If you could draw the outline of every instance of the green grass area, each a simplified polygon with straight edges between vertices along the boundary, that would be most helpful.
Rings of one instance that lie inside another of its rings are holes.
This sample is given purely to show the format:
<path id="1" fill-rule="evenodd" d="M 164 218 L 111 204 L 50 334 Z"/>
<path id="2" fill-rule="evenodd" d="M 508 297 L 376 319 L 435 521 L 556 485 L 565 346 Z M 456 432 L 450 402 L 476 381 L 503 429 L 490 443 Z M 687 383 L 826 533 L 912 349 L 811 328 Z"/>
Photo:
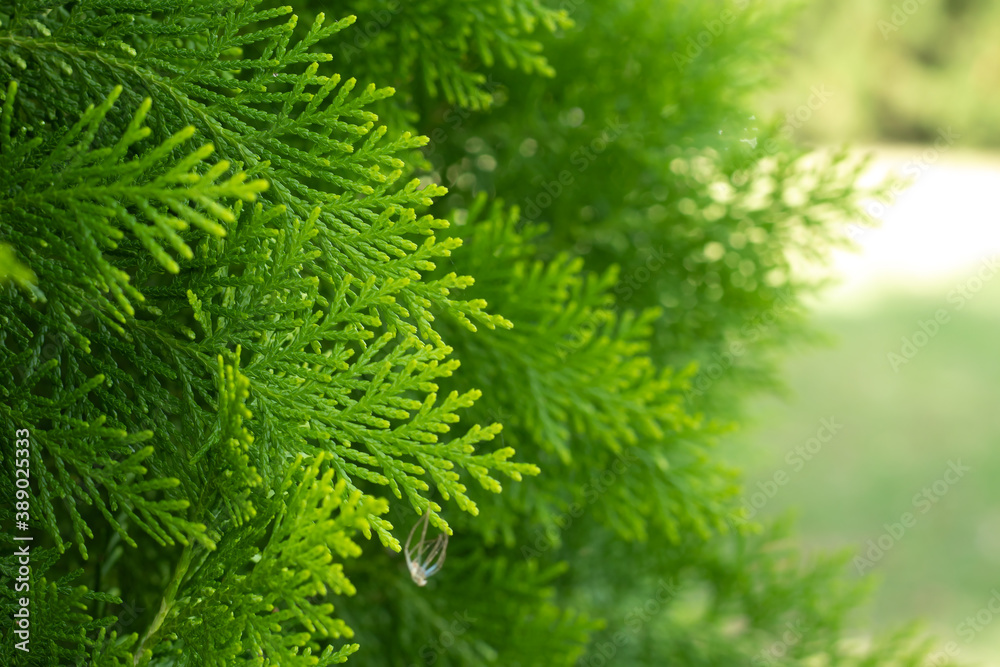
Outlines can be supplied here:
<path id="1" fill-rule="evenodd" d="M 840 547 L 864 557 L 868 540 L 876 540 L 907 511 L 914 515 L 911 524 L 868 572 L 883 579 L 872 609 L 872 627 L 885 627 L 919 615 L 926 618 L 943 641 L 957 640 L 966 658 L 1000 654 L 1000 613 L 969 641 L 971 632 L 959 624 L 985 607 L 995 588 L 1000 591 L 1000 385 L 1000 280 L 994 280 L 961 307 L 947 298 L 953 284 L 930 296 L 898 295 L 882 299 L 876 307 L 848 315 L 817 315 L 818 325 L 837 338 L 833 346 L 797 356 L 787 364 L 788 398 L 761 398 L 751 406 L 756 424 L 733 436 L 737 458 L 749 468 L 748 495 L 781 470 L 788 478 L 761 510 L 762 517 L 796 510 L 804 544 L 810 547 Z M 887 354 L 900 351 L 904 337 L 912 338 L 939 309 L 947 310 L 948 320 L 897 373 L 891 366 Z M 844 425 L 826 444 L 813 442 L 814 456 L 800 465 L 792 452 L 817 434 L 822 419 L 832 417 Z M 940 481 L 951 460 L 971 468 L 960 478 L 951 473 L 952 484 Z M 913 501 L 928 486 L 933 500 Z"/>

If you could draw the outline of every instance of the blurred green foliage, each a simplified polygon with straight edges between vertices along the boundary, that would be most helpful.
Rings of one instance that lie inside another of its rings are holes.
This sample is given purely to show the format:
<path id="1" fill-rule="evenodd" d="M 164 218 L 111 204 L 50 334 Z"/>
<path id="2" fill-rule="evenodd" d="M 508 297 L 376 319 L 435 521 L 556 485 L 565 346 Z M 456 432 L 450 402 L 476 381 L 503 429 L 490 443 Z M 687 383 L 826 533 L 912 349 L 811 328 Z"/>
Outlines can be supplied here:
<path id="1" fill-rule="evenodd" d="M 1000 4 L 990 0 L 809 0 L 797 23 L 791 57 L 781 67 L 780 83 L 769 103 L 784 113 L 805 103 L 811 86 L 826 85 L 833 97 L 814 118 L 799 129 L 801 138 L 822 143 L 838 143 L 845 140 L 869 142 L 933 142 L 941 128 L 952 127 L 961 134 L 960 142 L 967 146 L 1000 147 Z"/>

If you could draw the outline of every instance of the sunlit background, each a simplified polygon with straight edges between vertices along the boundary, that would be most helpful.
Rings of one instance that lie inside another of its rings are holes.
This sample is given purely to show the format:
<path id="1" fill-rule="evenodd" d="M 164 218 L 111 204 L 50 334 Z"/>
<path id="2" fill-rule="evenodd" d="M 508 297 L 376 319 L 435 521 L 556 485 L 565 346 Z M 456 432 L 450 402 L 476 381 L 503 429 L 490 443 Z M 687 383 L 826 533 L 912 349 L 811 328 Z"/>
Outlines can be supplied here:
<path id="1" fill-rule="evenodd" d="M 751 473 L 747 494 L 755 494 L 762 516 L 794 511 L 807 546 L 846 549 L 855 560 L 857 575 L 881 579 L 867 627 L 883 630 L 920 615 L 943 644 L 954 641 L 960 652 L 957 661 L 1000 664 L 1000 615 L 988 608 L 1000 609 L 1000 274 L 1000 2 L 969 0 L 896 2 L 864 0 L 822 0 L 809 3 L 794 37 L 794 54 L 769 105 L 788 111 L 806 102 L 814 86 L 826 86 L 830 98 L 796 131 L 805 142 L 833 146 L 844 142 L 875 155 L 869 178 L 874 182 L 892 171 L 910 178 L 910 188 L 894 197 L 868 203 L 872 218 L 851 228 L 860 251 L 836 254 L 832 270 L 839 280 L 813 303 L 817 327 L 834 335 L 832 345 L 793 356 L 786 366 L 788 396 L 760 398 L 752 406 L 753 424 L 733 439 Z M 810 442 L 827 418 L 844 425 L 827 443 Z M 776 491 L 768 484 L 780 470 L 788 476 Z M 909 526 L 896 526 L 907 512 L 913 516 Z M 807 448 L 808 461 L 795 448 Z"/>

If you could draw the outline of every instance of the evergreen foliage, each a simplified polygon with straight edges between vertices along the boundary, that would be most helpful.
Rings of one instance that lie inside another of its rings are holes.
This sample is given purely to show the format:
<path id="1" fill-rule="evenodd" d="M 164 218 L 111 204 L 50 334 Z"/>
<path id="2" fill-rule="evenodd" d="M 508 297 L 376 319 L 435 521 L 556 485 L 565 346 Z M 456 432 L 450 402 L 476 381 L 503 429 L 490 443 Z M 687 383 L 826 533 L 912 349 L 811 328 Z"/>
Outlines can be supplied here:
<path id="1" fill-rule="evenodd" d="M 773 384 L 773 353 L 805 335 L 796 300 L 813 286 L 793 273 L 794 256 L 820 255 L 839 239 L 836 221 L 856 210 L 858 166 L 844 154 L 810 155 L 748 111 L 786 10 L 684 1 L 556 3 L 528 0 L 313 3 L 278 8 L 255 0 L 152 2 L 146 0 L 0 1 L 0 349 L 2 466 L 13 470 L 15 430 L 31 431 L 32 653 L 18 652 L 10 623 L 2 627 L 4 665 L 544 665 L 920 664 L 926 647 L 906 634 L 857 647 L 847 618 L 862 592 L 835 557 L 807 558 L 788 546 L 788 528 L 741 519 L 739 477 L 718 448 L 746 392 Z M 412 523 L 429 511 L 432 529 L 451 535 L 445 569 L 422 588 L 413 584 L 398 553 Z M 688 39 L 727 7 L 736 18 L 697 57 L 677 59 Z M 3 615 L 9 619 L 18 605 L 11 581 L 18 569 L 12 531 L 2 537 Z M 701 371 L 736 340 L 747 349 L 718 379 Z M 13 522 L 14 477 L 4 474 L 0 494 L 5 531 Z"/>

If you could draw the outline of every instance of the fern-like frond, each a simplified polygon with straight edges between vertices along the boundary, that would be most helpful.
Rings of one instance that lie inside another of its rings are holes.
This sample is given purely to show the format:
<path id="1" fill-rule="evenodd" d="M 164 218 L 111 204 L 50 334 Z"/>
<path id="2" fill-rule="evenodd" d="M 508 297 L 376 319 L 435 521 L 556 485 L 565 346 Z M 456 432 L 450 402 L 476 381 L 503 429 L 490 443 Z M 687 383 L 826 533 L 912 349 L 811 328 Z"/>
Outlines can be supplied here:
<path id="1" fill-rule="evenodd" d="M 323 271 L 334 276 L 375 276 L 380 286 L 404 279 L 415 280 L 452 248 L 430 241 L 419 248 L 409 237 L 429 235 L 447 223 L 428 216 L 417 218 L 410 209 L 429 206 L 431 198 L 446 191 L 436 185 L 420 189 L 416 180 L 400 185 L 404 162 L 398 157 L 426 143 L 426 139 L 405 134 L 388 142 L 368 107 L 392 94 L 394 90 L 371 85 L 354 95 L 355 80 L 319 73 L 319 65 L 333 57 L 314 48 L 352 24 L 353 16 L 329 24 L 321 13 L 300 40 L 292 39 L 299 19 L 293 15 L 278 23 L 292 8 L 261 9 L 258 0 L 199 5 L 196 17 L 189 6 L 166 6 L 162 20 L 152 20 L 151 10 L 123 16 L 124 6 L 87 2 L 19 13 L 0 36 L 8 54 L 0 59 L 0 75 L 21 76 L 26 108 L 44 117 L 49 107 L 45 92 L 56 79 L 66 95 L 84 105 L 95 97 L 91 77 L 122 79 L 127 95 L 144 89 L 156 104 L 155 135 L 168 137 L 172 128 L 190 125 L 199 129 L 227 159 L 238 161 L 273 185 L 267 198 L 306 220 L 321 203 L 318 227 Z M 449 287 L 461 287 L 461 281 L 422 287 L 397 294 L 398 307 L 382 309 L 383 318 L 394 323 L 434 340 L 429 304 L 450 309 Z M 503 322 L 479 307 L 465 304 L 468 315 L 488 326 Z M 92 73 L 90 77 L 72 77 L 63 68 Z M 166 33 L 157 27 L 162 21 L 172 26 Z"/>
<path id="2" fill-rule="evenodd" d="M 14 633 L 21 626 L 16 622 L 7 623 L 0 631 L 0 665 L 44 664 L 33 660 L 38 655 L 49 664 L 78 664 L 103 643 L 99 635 L 101 629 L 114 622 L 114 617 L 94 618 L 87 608 L 98 602 L 118 604 L 122 601 L 115 595 L 91 590 L 81 583 L 83 570 L 77 569 L 59 573 L 60 551 L 29 542 L 15 542 L 6 532 L 0 538 L 5 553 L 0 559 L 0 607 L 5 617 L 13 619 L 15 612 L 23 608 L 18 599 L 30 598 L 27 642 L 21 645 L 29 651 L 17 648 L 17 644 L 25 640 Z M 16 553 L 27 545 L 31 570 L 27 577 L 20 573 L 21 557 Z M 21 588 L 15 591 L 15 581 Z"/>
<path id="3" fill-rule="evenodd" d="M 29 286 L 35 282 L 36 278 L 33 272 L 22 264 L 15 255 L 11 246 L 4 244 L 0 244 L 0 283 L 10 281 L 22 286 Z"/>
<path id="4" fill-rule="evenodd" d="M 357 532 L 370 532 L 369 516 L 384 514 L 388 504 L 348 490 L 343 481 L 334 481 L 334 470 L 327 465 L 329 457 L 322 455 L 307 460 L 299 456 L 288 466 L 287 473 L 271 497 L 259 499 L 256 515 L 226 534 L 214 551 L 195 554 L 173 596 L 163 602 L 163 622 L 156 630 L 158 636 L 173 637 L 141 656 L 140 665 L 155 655 L 175 655 L 182 665 L 223 665 L 240 658 L 248 664 L 315 665 L 339 664 L 358 649 L 357 644 L 332 645 L 354 634 L 334 613 L 329 597 L 352 595 L 355 589 L 343 573 L 342 561 L 357 557 L 362 551 L 353 540 Z M 245 590 L 255 590 L 254 596 L 245 596 Z"/>
<path id="5" fill-rule="evenodd" d="M 91 416 L 84 412 L 88 395 L 107 381 L 98 375 L 71 392 L 56 388 L 52 396 L 38 396 L 35 389 L 57 374 L 57 361 L 53 359 L 36 367 L 29 361 L 12 389 L 0 388 L 0 423 L 12 430 L 16 424 L 41 423 L 48 427 L 32 432 L 31 467 L 37 491 L 31 501 L 33 520 L 45 528 L 61 552 L 66 546 L 59 524 L 57 506 L 63 506 L 69 514 L 73 538 L 82 556 L 87 557 L 87 539 L 95 537 L 82 512 L 88 505 L 95 508 L 127 544 L 136 545 L 128 528 L 139 528 L 164 546 L 180 542 L 186 544 L 191 536 L 204 541 L 204 525 L 185 520 L 183 511 L 189 506 L 188 500 L 163 498 L 163 493 L 179 485 L 177 478 L 146 476 L 148 461 L 153 455 L 154 447 L 142 444 L 153 439 L 153 433 L 144 431 L 131 434 L 122 429 L 110 427 L 104 415 Z M 0 365 L 9 360 L 0 346 Z"/>
<path id="6" fill-rule="evenodd" d="M 440 0 L 416 3 L 393 0 L 365 0 L 350 4 L 358 19 L 333 51 L 335 64 L 362 73 L 371 80 L 402 83 L 416 78 L 431 97 L 440 97 L 450 105 L 479 110 L 488 108 L 493 102 L 493 90 L 482 71 L 499 63 L 526 73 L 549 77 L 555 74 L 541 50 L 536 31 L 554 32 L 572 26 L 567 10 L 553 8 L 538 0 L 462 0 L 447 2 Z M 399 53 L 402 58 L 390 60 L 380 56 L 387 51 Z"/>
<path id="7" fill-rule="evenodd" d="M 190 260 L 193 252 L 181 234 L 191 226 L 217 236 L 225 235 L 224 223 L 233 221 L 233 213 L 220 202 L 232 198 L 252 199 L 267 186 L 263 180 L 248 181 L 242 171 L 221 179 L 229 169 L 229 162 L 204 163 L 214 150 L 206 144 L 183 157 L 176 156 L 174 150 L 195 134 L 191 125 L 158 145 L 128 159 L 136 144 L 151 133 L 143 124 L 152 102 L 146 98 L 125 131 L 113 146 L 93 146 L 96 133 L 121 92 L 120 86 L 97 107 L 91 107 L 52 146 L 45 146 L 41 136 L 26 140 L 24 130 L 11 136 L 11 104 L 18 87 L 11 81 L 3 113 L 0 152 L 5 156 L 0 169 L 0 212 L 5 222 L 0 235 L 20 249 L 36 272 L 46 278 L 40 292 L 57 291 L 65 304 L 77 305 L 101 292 L 110 292 L 118 304 L 107 310 L 120 322 L 136 312 L 131 301 L 143 301 L 143 296 L 129 281 L 129 275 L 104 257 L 115 250 L 125 234 L 133 235 L 165 269 L 176 274 L 179 265 L 163 247 L 168 244 L 179 255 Z"/>
<path id="8" fill-rule="evenodd" d="M 538 522 L 549 524 L 572 504 L 589 505 L 605 524 L 626 538 L 644 540 L 653 530 L 676 542 L 690 530 L 704 538 L 727 529 L 728 499 L 735 496 L 734 474 L 723 465 L 710 462 L 706 452 L 712 437 L 685 402 L 686 372 L 659 367 L 648 357 L 656 310 L 637 312 L 615 309 L 613 291 L 618 282 L 615 268 L 598 275 L 586 274 L 581 260 L 564 254 L 542 262 L 531 242 L 545 230 L 530 224 L 521 229 L 517 209 L 506 210 L 500 201 L 489 206 L 482 196 L 463 215 L 464 225 L 455 227 L 466 239 L 465 251 L 456 258 L 462 269 L 480 277 L 470 291 L 499 308 L 515 327 L 472 335 L 455 326 L 450 339 L 460 360 L 467 356 L 478 360 L 470 379 L 478 385 L 490 387 L 490 396 L 477 407 L 483 420 L 492 414 L 503 419 L 508 440 L 552 475 L 552 487 L 522 511 L 532 512 Z M 607 489 L 587 481 L 604 474 L 616 479 Z M 500 502 L 521 503 L 516 491 Z M 513 539 L 510 525 L 502 528 L 508 541 Z M 571 497 L 562 492 L 566 487 L 577 489 Z M 521 297 L 530 291 L 532 300 Z M 595 487 L 601 489 L 595 502 Z"/>

